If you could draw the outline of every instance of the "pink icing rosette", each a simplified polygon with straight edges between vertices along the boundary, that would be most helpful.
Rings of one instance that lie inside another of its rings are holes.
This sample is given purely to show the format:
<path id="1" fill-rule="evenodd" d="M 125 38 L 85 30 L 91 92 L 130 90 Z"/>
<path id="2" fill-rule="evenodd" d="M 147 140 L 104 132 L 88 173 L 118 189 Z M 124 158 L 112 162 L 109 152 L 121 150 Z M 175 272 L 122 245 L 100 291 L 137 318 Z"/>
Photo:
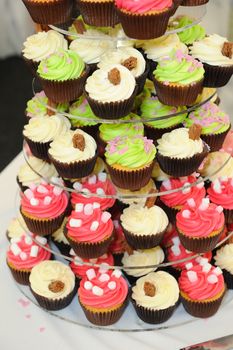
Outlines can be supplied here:
<path id="1" fill-rule="evenodd" d="M 145 0 L 141 1 L 135 0 L 115 0 L 116 6 L 121 9 L 126 10 L 133 13 L 143 14 L 152 11 L 162 11 L 169 8 L 174 4 L 171 0 Z"/>

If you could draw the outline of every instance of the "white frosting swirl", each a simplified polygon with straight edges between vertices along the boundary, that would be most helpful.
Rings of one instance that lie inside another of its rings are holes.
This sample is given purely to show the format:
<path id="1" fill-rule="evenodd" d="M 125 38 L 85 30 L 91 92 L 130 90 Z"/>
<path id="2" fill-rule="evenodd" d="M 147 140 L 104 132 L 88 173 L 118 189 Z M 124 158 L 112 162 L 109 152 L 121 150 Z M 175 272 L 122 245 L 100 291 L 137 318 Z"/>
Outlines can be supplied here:
<path id="1" fill-rule="evenodd" d="M 121 65 L 115 64 L 110 65 L 104 69 L 98 69 L 87 79 L 85 88 L 88 93 L 92 99 L 102 102 L 113 102 L 118 101 L 125 100 L 131 97 L 134 91 L 136 83 L 135 79 L 128 69 Z M 120 75 L 120 83 L 117 85 L 112 84 L 108 78 L 108 73 L 115 68 L 119 69 Z"/>
<path id="2" fill-rule="evenodd" d="M 165 212 L 159 207 L 154 205 L 150 208 L 139 205 L 132 204 L 127 208 L 123 210 L 123 213 L 120 218 L 123 228 L 135 235 L 139 236 L 144 235 L 154 235 L 160 233 L 164 231 L 168 225 L 168 218 Z"/>
<path id="3" fill-rule="evenodd" d="M 33 35 L 29 36 L 25 42 L 23 43 L 24 47 L 22 51 L 25 58 L 30 59 L 34 61 L 39 62 L 43 59 L 47 58 L 50 55 L 56 52 L 60 48 L 65 50 L 68 48 L 68 44 L 66 40 L 63 35 L 54 30 L 50 30 L 47 32 L 43 31 Z"/>
<path id="4" fill-rule="evenodd" d="M 162 271 L 153 272 L 137 280 L 136 285 L 132 289 L 133 292 L 131 297 L 135 300 L 137 304 L 146 308 L 156 310 L 162 310 L 166 309 L 175 305 L 178 300 L 179 296 L 179 289 L 178 284 L 176 280 L 173 276 L 166 272 Z M 148 296 L 145 294 L 144 287 L 145 282 L 149 282 L 155 286 L 155 296 Z"/>
<path id="5" fill-rule="evenodd" d="M 157 269 L 156 267 L 152 267 L 148 268 L 146 266 L 156 265 L 162 263 L 164 260 L 164 253 L 160 246 L 151 249 L 141 250 L 137 250 L 133 251 L 133 254 L 129 255 L 126 251 L 122 259 L 122 263 L 127 274 L 132 276 L 137 277 L 143 276 Z M 142 266 L 142 268 L 134 269 L 127 269 L 127 266 Z"/>
<path id="6" fill-rule="evenodd" d="M 233 65 L 233 57 L 231 58 L 228 57 L 222 54 L 222 50 L 224 43 L 229 41 L 227 39 L 216 34 L 213 34 L 208 36 L 201 40 L 194 42 L 193 45 L 190 50 L 193 57 L 198 59 L 202 62 L 206 63 L 210 65 L 219 66 L 228 66 Z"/>
<path id="7" fill-rule="evenodd" d="M 133 48 L 129 47 L 124 47 L 126 48 L 119 48 L 113 51 L 110 51 L 106 53 L 102 56 L 98 65 L 99 69 L 104 69 L 110 65 L 113 64 L 121 64 L 127 59 L 130 57 L 133 57 L 137 59 L 137 63 L 136 67 L 129 71 L 133 74 L 133 76 L 136 78 L 143 74 L 145 70 L 146 64 L 145 60 L 142 54 L 137 50 Z"/>
<path id="8" fill-rule="evenodd" d="M 215 265 L 216 265 L 222 269 L 224 269 L 230 273 L 233 274 L 233 243 L 232 243 L 224 246 L 218 250 L 216 256 L 214 257 L 215 261 Z"/>
<path id="9" fill-rule="evenodd" d="M 139 190 L 135 191 L 132 191 L 125 189 L 120 188 L 116 186 L 115 187 L 117 190 L 118 200 L 126 204 L 136 204 L 145 205 L 147 199 L 145 195 L 145 197 L 136 197 L 139 195 L 145 194 L 144 195 L 148 194 L 151 189 L 156 189 L 156 187 L 154 182 L 151 178 L 150 180 L 147 185 L 146 185 Z M 132 198 L 127 198 L 127 196 L 132 196 Z"/>
<path id="10" fill-rule="evenodd" d="M 114 48 L 114 43 L 109 36 L 105 34 L 100 31 L 92 29 L 88 29 L 87 31 L 83 33 L 82 37 L 79 39 L 73 40 L 70 45 L 70 49 L 76 52 L 83 59 L 85 63 L 90 64 L 97 63 L 99 62 L 102 55 L 109 50 L 115 49 Z M 93 39 L 89 39 L 92 38 L 93 36 Z"/>
<path id="11" fill-rule="evenodd" d="M 193 140 L 189 138 L 189 129 L 185 128 L 179 128 L 167 133 L 163 134 L 161 139 L 157 140 L 158 144 L 157 148 L 160 153 L 164 156 L 181 159 L 184 158 L 188 158 L 193 156 L 203 151 L 203 142 L 201 139 L 197 140 Z"/>
<path id="12" fill-rule="evenodd" d="M 70 162 L 80 161 L 89 159 L 95 156 L 97 146 L 94 138 L 80 129 L 76 129 L 75 131 L 68 130 L 65 134 L 56 137 L 52 143 L 50 144 L 49 153 L 55 160 L 65 163 Z M 83 151 L 73 146 L 73 142 L 72 140 L 74 135 L 79 133 L 84 136 L 85 142 L 85 146 Z"/>
<path id="13" fill-rule="evenodd" d="M 208 176 L 210 181 L 214 181 L 218 178 L 226 176 L 226 177 L 233 178 L 233 156 L 229 161 L 230 154 L 226 152 L 221 152 L 217 151 L 219 152 L 213 152 L 209 153 L 205 161 L 203 168 L 198 169 L 198 171 L 203 177 Z M 214 174 L 217 170 L 221 168 L 223 165 L 223 168 L 215 174 Z M 226 164 L 224 163 L 227 162 Z"/>
<path id="14" fill-rule="evenodd" d="M 31 273 L 29 279 L 32 290 L 37 294 L 46 298 L 52 299 L 54 300 L 63 298 L 70 294 L 73 290 L 75 285 L 75 276 L 70 267 L 58 261 L 50 261 L 46 260 L 48 261 L 43 261 L 39 263 L 34 267 L 32 268 Z M 60 291 L 56 293 L 51 291 L 49 288 L 49 284 L 54 281 L 60 281 L 64 283 L 64 288 Z"/>
<path id="15" fill-rule="evenodd" d="M 67 218 L 66 217 L 63 221 L 63 222 L 60 228 L 52 234 L 52 236 L 53 240 L 59 243 L 61 243 L 61 242 L 65 244 L 69 245 L 69 243 L 64 235 L 63 231 L 64 229 L 64 227 L 67 222 Z"/>
<path id="16" fill-rule="evenodd" d="M 35 142 L 48 142 L 53 140 L 56 136 L 65 134 L 69 129 L 70 129 L 71 125 L 69 121 L 66 117 L 59 115 L 54 115 L 48 118 L 41 117 L 31 118 L 28 124 L 24 126 L 23 135 Z"/>
<path id="17" fill-rule="evenodd" d="M 8 224 L 7 233 L 9 238 L 18 238 L 22 236 L 23 235 L 25 235 L 25 231 L 27 230 L 27 227 L 25 222 L 20 213 L 18 216 L 18 217 L 12 219 L 9 225 Z"/>

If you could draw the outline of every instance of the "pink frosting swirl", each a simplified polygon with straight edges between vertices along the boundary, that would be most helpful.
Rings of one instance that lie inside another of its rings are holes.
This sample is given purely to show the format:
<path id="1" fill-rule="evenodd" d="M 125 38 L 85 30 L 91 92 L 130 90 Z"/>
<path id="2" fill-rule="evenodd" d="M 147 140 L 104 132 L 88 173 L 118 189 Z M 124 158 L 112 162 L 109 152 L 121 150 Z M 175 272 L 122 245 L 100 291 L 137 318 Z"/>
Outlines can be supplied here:
<path id="1" fill-rule="evenodd" d="M 113 220 L 114 228 L 114 238 L 109 248 L 110 251 L 114 254 L 124 253 L 125 249 L 125 246 L 126 242 L 123 230 L 119 220 Z"/>
<path id="2" fill-rule="evenodd" d="M 114 264 L 114 260 L 113 257 L 111 253 L 107 253 L 98 258 L 92 259 L 83 259 L 79 257 L 78 256 L 77 262 L 79 262 L 79 264 L 76 264 L 75 261 L 75 257 L 74 259 L 70 264 L 70 266 L 72 270 L 78 278 L 82 278 L 86 277 L 86 271 L 90 269 L 90 266 L 85 265 L 81 265 L 80 262 L 87 262 L 97 264 L 107 264 L 111 266 L 115 265 Z M 98 267 L 93 267 L 93 268 L 96 272 L 98 271 Z"/>
<path id="3" fill-rule="evenodd" d="M 189 270 L 183 270 L 179 279 L 179 284 L 180 290 L 187 294 L 190 299 L 200 301 L 212 298 L 216 296 L 219 293 L 224 290 L 224 279 L 220 269 L 212 266 L 208 272 L 205 272 L 205 265 L 201 266 L 202 265 L 195 265 Z"/>
<path id="4" fill-rule="evenodd" d="M 88 204 L 84 206 L 84 210 L 80 212 L 74 211 L 73 210 L 71 214 L 66 225 L 67 231 L 68 229 L 67 235 L 76 241 L 85 242 L 98 242 L 103 240 L 107 238 L 112 235 L 113 229 L 113 223 L 111 219 L 110 220 L 111 215 L 107 212 L 103 212 L 98 208 L 92 209 L 87 215 L 85 212 L 85 208 L 90 207 L 91 209 L 92 205 Z"/>
<path id="5" fill-rule="evenodd" d="M 176 224 L 179 231 L 190 237 L 206 237 L 210 235 L 214 231 L 220 230 L 224 228 L 224 220 L 225 220 L 223 212 L 222 213 L 223 208 L 212 203 L 208 203 L 208 198 L 204 198 L 199 206 L 197 205 L 192 206 L 188 204 L 184 206 L 180 212 L 176 216 Z"/>
<path id="6" fill-rule="evenodd" d="M 166 248 L 167 247 L 171 246 L 173 243 L 172 239 L 175 237 L 178 237 L 178 233 L 175 226 L 170 223 L 169 223 L 168 227 L 165 232 L 163 238 L 163 239 L 160 245 Z"/>
<path id="7" fill-rule="evenodd" d="M 194 198 L 195 202 L 200 201 L 205 197 L 206 193 L 204 186 L 204 181 L 199 184 L 185 189 L 184 190 L 173 193 L 167 194 L 160 197 L 161 201 L 169 207 L 181 207 L 186 203 L 189 198 Z M 162 185 L 161 186 L 160 191 L 165 191 L 169 190 L 178 189 L 184 186 L 185 185 L 189 185 L 196 182 L 197 178 L 194 176 L 186 176 L 188 177 L 175 178 L 171 178 L 167 180 L 163 181 Z"/>
<path id="8" fill-rule="evenodd" d="M 135 0 L 115 0 L 115 3 L 118 8 L 129 11 L 130 12 L 142 14 L 151 11 L 162 11 L 171 7 L 173 4 L 172 0 L 145 0 L 141 1 Z"/>
<path id="9" fill-rule="evenodd" d="M 21 207 L 23 211 L 33 216 L 40 218 L 53 218 L 57 217 L 62 214 L 65 210 L 68 204 L 68 195 L 65 191 L 60 188 L 42 181 L 40 185 L 30 185 L 30 189 L 28 189 L 22 194 L 21 199 Z"/>
<path id="10" fill-rule="evenodd" d="M 78 295 L 81 303 L 87 306 L 90 306 L 97 309 L 106 309 L 122 304 L 126 299 L 128 292 L 128 286 L 126 280 L 121 276 L 121 272 L 118 270 L 113 271 L 106 271 L 103 273 L 98 272 L 93 278 L 87 277 L 82 279 L 78 291 Z M 89 270 L 88 269 L 87 274 Z"/>
<path id="11" fill-rule="evenodd" d="M 233 209 L 233 179 L 231 178 L 220 178 L 211 183 L 211 186 L 207 191 L 209 195 L 210 201 L 218 205 L 220 205 L 225 209 Z"/>
<path id="12" fill-rule="evenodd" d="M 18 269 L 23 269 L 30 270 L 41 261 L 48 260 L 51 258 L 51 253 L 42 247 L 37 244 L 27 235 L 24 235 L 19 238 L 11 240 L 11 243 L 7 252 L 7 261 L 12 264 Z M 49 245 L 45 242 L 47 242 L 46 238 L 42 238 L 37 236 L 32 236 L 35 238 L 45 243 L 44 245 L 49 249 Z"/>

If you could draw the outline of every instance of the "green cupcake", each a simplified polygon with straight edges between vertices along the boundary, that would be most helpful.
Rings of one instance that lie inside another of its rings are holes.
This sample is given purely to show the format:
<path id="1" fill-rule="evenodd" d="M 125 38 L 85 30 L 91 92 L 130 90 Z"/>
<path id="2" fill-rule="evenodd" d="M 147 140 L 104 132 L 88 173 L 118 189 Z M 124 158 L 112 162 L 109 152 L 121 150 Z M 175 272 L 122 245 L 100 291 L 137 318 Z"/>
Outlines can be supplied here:
<path id="1" fill-rule="evenodd" d="M 70 120 L 72 127 L 82 128 L 83 127 L 90 126 L 94 126 L 98 124 L 99 123 L 92 121 L 99 118 L 98 117 L 94 115 L 86 98 L 82 95 L 82 96 L 78 98 L 78 100 L 71 104 L 70 108 L 69 109 L 69 114 L 75 117 L 71 118 L 70 119 Z M 82 119 L 83 118 L 88 118 L 86 119 Z M 79 116 L 81 119 L 78 118 Z"/>
<path id="2" fill-rule="evenodd" d="M 196 41 L 200 40 L 204 38 L 206 34 L 205 28 L 198 24 L 190 27 L 178 33 L 177 33 L 179 37 L 181 42 L 187 45 L 191 45 L 195 41 Z M 193 24 L 194 20 L 193 19 L 187 16 L 178 16 L 172 21 L 170 25 L 170 29 L 177 29 L 186 27 Z"/>

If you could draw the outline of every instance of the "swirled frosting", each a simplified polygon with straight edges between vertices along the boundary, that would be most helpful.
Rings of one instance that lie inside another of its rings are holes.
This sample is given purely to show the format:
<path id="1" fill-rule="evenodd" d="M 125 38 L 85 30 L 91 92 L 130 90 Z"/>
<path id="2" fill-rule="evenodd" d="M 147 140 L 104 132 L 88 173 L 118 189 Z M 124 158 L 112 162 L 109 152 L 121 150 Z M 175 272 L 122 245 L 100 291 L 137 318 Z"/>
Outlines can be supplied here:
<path id="1" fill-rule="evenodd" d="M 157 140 L 158 145 L 157 150 L 164 156 L 182 159 L 191 157 L 203 151 L 203 143 L 201 139 L 193 140 L 189 138 L 189 129 L 185 128 L 178 128 L 162 135 L 162 138 Z"/>
<path id="2" fill-rule="evenodd" d="M 89 306 L 93 309 L 108 309 L 122 304 L 126 300 L 128 292 L 128 286 L 126 280 L 121 276 L 121 272 L 119 270 L 111 271 L 99 272 L 96 274 L 95 272 L 91 274 L 92 278 L 88 278 L 88 272 L 87 277 L 82 279 L 78 291 L 78 296 L 81 303 L 88 307 Z"/>
<path id="3" fill-rule="evenodd" d="M 183 122 L 187 115 L 187 113 L 183 113 L 175 116 L 169 117 L 162 119 L 156 119 L 163 116 L 168 116 L 172 114 L 178 113 L 185 110 L 187 108 L 185 107 L 178 107 L 168 106 L 163 104 L 159 101 L 157 96 L 150 96 L 147 98 L 145 98 L 140 107 L 141 113 L 141 117 L 146 120 L 145 124 L 157 128 L 168 128 L 181 123 Z M 149 120 L 153 118 L 156 120 L 151 121 Z"/>
<path id="4" fill-rule="evenodd" d="M 68 44 L 66 40 L 63 35 L 54 30 L 46 31 L 48 32 L 43 31 L 33 35 L 29 36 L 26 40 L 23 45 L 24 47 L 22 51 L 25 58 L 38 62 L 48 57 L 59 49 L 64 49 L 65 51 L 68 47 Z"/>
<path id="5" fill-rule="evenodd" d="M 12 264 L 14 268 L 22 270 L 30 270 L 36 265 L 40 262 L 45 260 L 49 260 L 51 256 L 51 252 L 46 250 L 42 247 L 35 243 L 31 238 L 25 234 L 18 238 L 13 238 L 7 252 L 7 259 L 8 263 Z M 43 237 L 43 246 L 49 248 L 46 238 Z M 34 236 L 33 237 L 38 240 L 42 237 Z"/>
<path id="6" fill-rule="evenodd" d="M 47 58 L 41 61 L 37 70 L 38 75 L 42 78 L 48 80 L 65 81 L 71 79 L 76 79 L 80 77 L 84 71 L 85 65 L 83 61 L 79 55 L 75 52 L 71 50 L 61 50 L 61 49 L 51 55 Z"/>
<path id="7" fill-rule="evenodd" d="M 140 278 L 136 281 L 136 285 L 132 289 L 132 299 L 134 299 L 138 305 L 142 306 L 148 309 L 157 310 L 163 310 L 173 306 L 176 304 L 179 298 L 179 288 L 178 284 L 176 280 L 173 276 L 166 272 L 162 271 L 152 272 L 147 275 Z M 155 288 L 155 295 L 151 296 L 147 295 L 145 291 L 145 283 L 151 283 Z"/>
<path id="8" fill-rule="evenodd" d="M 173 4 L 174 3 L 170 0 L 145 0 L 141 1 L 133 0 L 115 0 L 115 3 L 117 7 L 123 10 L 134 13 L 139 14 L 144 14 L 148 12 L 158 12 L 166 10 L 170 8 Z"/>
<path id="9" fill-rule="evenodd" d="M 98 242 L 104 240 L 108 238 L 112 235 L 113 229 L 113 223 L 111 219 L 111 215 L 107 212 L 103 212 L 97 205 L 87 204 L 85 206 L 81 205 L 78 205 L 79 208 L 73 211 L 68 219 L 66 226 L 67 232 L 67 236 L 71 238 L 76 241 L 83 242 L 92 242 L 90 243 Z"/>
<path id="10" fill-rule="evenodd" d="M 202 266 L 198 264 L 194 266 L 188 270 L 183 270 L 179 279 L 179 285 L 181 292 L 183 292 L 192 300 L 198 301 L 202 301 L 213 298 L 220 293 L 224 291 L 225 287 L 224 286 L 224 281 L 223 276 L 221 270 L 215 268 L 215 267 L 208 264 L 208 268 L 205 268 L 206 264 Z"/>
<path id="11" fill-rule="evenodd" d="M 44 178 L 50 179 L 52 177 L 57 177 L 58 175 L 56 170 L 54 166 L 40 159 L 33 156 L 29 156 L 27 161 L 29 162 L 27 163 L 25 163 L 20 167 L 17 175 L 20 182 L 23 186 L 27 186 L 27 187 L 32 183 L 36 184 L 37 186 L 41 181 L 41 176 Z M 35 168 L 36 172 L 33 170 Z M 28 163 L 30 164 L 29 166 Z"/>
<path id="12" fill-rule="evenodd" d="M 116 64 L 111 64 L 106 67 L 101 69 L 96 70 L 86 81 L 85 89 L 88 93 L 91 98 L 95 100 L 99 101 L 103 103 L 108 102 L 113 102 L 118 101 L 125 100 L 129 99 L 132 95 L 135 89 L 136 84 L 135 79 L 128 69 L 122 65 Z M 118 69 L 120 76 L 120 80 L 119 84 L 114 85 L 108 78 L 109 72 L 114 69 Z"/>
<path id="13" fill-rule="evenodd" d="M 182 43 L 189 45 L 196 41 L 200 40 L 204 38 L 206 34 L 205 28 L 198 24 L 190 27 L 178 33 L 178 35 Z M 177 16 L 171 23 L 171 29 L 176 29 L 183 28 L 192 24 L 194 20 L 191 18 L 187 16 Z"/>
<path id="14" fill-rule="evenodd" d="M 94 196 L 95 193 L 101 195 L 116 195 L 116 190 L 112 183 L 107 177 L 106 173 L 101 172 L 97 175 L 93 175 L 89 177 L 84 181 L 80 183 L 75 182 L 73 186 L 74 189 L 78 189 L 78 191 L 82 191 L 85 193 L 92 193 L 91 197 L 81 194 L 77 192 L 71 192 L 71 202 L 74 208 L 76 204 L 80 203 L 84 205 L 89 203 L 93 204 L 95 202 L 99 203 L 101 210 L 105 210 L 112 207 L 115 202 L 115 198 L 104 198 L 98 196 Z"/>
<path id="15" fill-rule="evenodd" d="M 116 137 L 122 137 L 126 136 L 130 137 L 138 135 L 144 136 L 144 129 L 143 125 L 140 121 L 137 123 L 132 123 L 129 121 L 134 120 L 140 120 L 140 118 L 135 114 L 131 113 L 131 114 L 121 119 L 124 120 L 128 120 L 129 122 L 130 123 L 114 124 L 106 124 L 102 123 L 99 127 L 100 134 L 100 138 L 106 142 L 112 140 Z"/>
<path id="16" fill-rule="evenodd" d="M 62 135 L 66 133 L 70 128 L 70 124 L 69 120 L 65 117 L 61 115 L 53 115 L 52 117 L 46 118 L 43 117 L 31 118 L 28 124 L 24 126 L 23 135 L 35 142 L 47 142 L 51 141 L 56 137 L 59 135 Z"/>
<path id="17" fill-rule="evenodd" d="M 180 212 L 177 213 L 176 218 L 176 223 L 178 230 L 187 236 L 192 237 L 207 237 L 216 231 L 221 231 L 224 226 L 224 220 L 223 208 L 214 204 L 209 202 L 208 198 L 203 198 L 200 205 L 194 201 L 191 203 L 184 205 Z"/>
<path id="18" fill-rule="evenodd" d="M 228 66 L 233 65 L 233 56 L 232 58 L 226 57 L 228 56 L 223 55 L 222 51 L 224 43 L 229 41 L 227 39 L 216 34 L 215 34 L 207 36 L 203 39 L 193 43 L 193 46 L 190 48 L 192 56 L 198 59 L 202 62 L 206 63 L 210 65 L 219 66 Z"/>
<path id="19" fill-rule="evenodd" d="M 42 218 L 49 218 L 49 219 L 57 217 L 65 211 L 68 204 L 68 196 L 66 192 L 62 188 L 49 184 L 42 180 L 40 185 L 36 185 L 32 186 L 23 193 L 21 197 L 21 207 L 22 211 L 34 217 Z"/>
<path id="20" fill-rule="evenodd" d="M 165 212 L 159 207 L 155 205 L 149 208 L 145 206 L 138 205 L 132 204 L 127 208 L 123 210 L 123 213 L 120 218 L 123 228 L 137 236 L 146 235 L 153 235 L 158 234 L 162 232 L 167 228 L 168 224 L 168 218 Z"/>
<path id="21" fill-rule="evenodd" d="M 118 200 L 123 203 L 126 204 L 130 205 L 131 204 L 139 204 L 142 206 L 144 206 L 146 202 L 147 198 L 147 196 L 146 196 L 152 189 L 156 189 L 156 187 L 154 182 L 151 178 L 150 181 L 143 187 L 138 190 L 134 191 L 131 191 L 127 189 L 122 189 L 116 186 L 115 187 L 117 191 Z M 144 197 L 140 197 L 140 195 L 144 195 Z"/>
<path id="22" fill-rule="evenodd" d="M 182 43 L 181 42 L 177 34 L 171 34 L 169 35 L 160 37 L 152 40 L 148 40 L 144 42 L 143 42 L 142 46 L 148 59 L 150 59 L 156 62 L 160 61 L 165 57 L 169 56 L 173 50 L 179 50 L 183 52 L 184 54 L 188 54 L 188 49 L 186 45 Z"/>
<path id="23" fill-rule="evenodd" d="M 52 232 L 52 237 L 53 241 L 60 243 L 65 243 L 63 244 L 69 245 L 69 243 L 64 234 L 64 228 L 67 222 L 67 217 L 65 217 L 60 228 L 53 233 Z"/>
<path id="24" fill-rule="evenodd" d="M 180 50 L 174 51 L 169 56 L 165 57 L 160 61 L 159 61 L 157 66 L 154 72 L 153 72 L 155 77 L 158 81 L 163 82 L 166 84 L 173 83 L 184 85 L 188 85 L 199 81 L 203 79 L 204 75 L 204 69 L 202 63 L 193 58 L 192 56 L 185 54 Z"/>
<path id="25" fill-rule="evenodd" d="M 155 266 L 163 262 L 165 257 L 163 250 L 158 245 L 157 247 L 149 249 L 143 250 L 134 250 L 132 254 L 129 255 L 126 251 L 122 259 L 122 263 L 124 267 L 124 271 L 129 275 L 136 277 L 140 277 L 145 275 L 156 270 L 158 268 Z M 141 266 L 141 267 L 133 269 L 127 269 L 127 267 L 138 267 L 136 266 Z M 149 266 L 151 267 L 146 267 Z"/>
<path id="26" fill-rule="evenodd" d="M 217 252 L 214 258 L 215 262 L 215 266 L 216 265 L 222 269 L 226 270 L 227 271 L 231 274 L 233 274 L 233 244 L 231 243 L 230 243 L 217 250 Z"/>
<path id="27" fill-rule="evenodd" d="M 211 202 L 216 203 L 214 204 L 220 205 L 225 209 L 233 210 L 233 178 L 229 178 L 219 177 L 221 178 L 217 179 L 213 182 L 212 182 L 211 186 L 207 191 Z"/>
<path id="28" fill-rule="evenodd" d="M 113 220 L 114 228 L 114 233 L 113 231 L 114 236 L 113 240 L 109 248 L 109 251 L 113 254 L 120 254 L 124 253 L 126 244 L 126 242 L 123 230 L 118 219 L 114 219 L 116 220 Z"/>
<path id="29" fill-rule="evenodd" d="M 17 217 L 12 219 L 9 224 L 7 228 L 7 234 L 10 239 L 13 238 L 18 238 L 25 234 L 25 231 L 27 228 L 26 224 L 21 214 L 20 213 Z"/>
<path id="30" fill-rule="evenodd" d="M 65 298 L 67 296 L 74 290 L 75 284 L 75 276 L 70 267 L 58 261 L 45 261 L 36 265 L 32 270 L 29 278 L 30 284 L 31 289 L 37 294 L 46 298 L 53 299 L 53 300 Z M 62 282 L 64 288 L 54 291 L 51 290 L 51 282 Z"/>
<path id="31" fill-rule="evenodd" d="M 71 105 L 69 109 L 69 114 L 70 114 L 76 117 L 74 118 L 70 118 L 71 123 L 73 127 L 91 126 L 96 125 L 97 125 L 97 123 L 92 121 L 92 119 L 98 119 L 98 117 L 94 115 L 89 104 L 83 95 L 78 100 L 71 104 Z M 84 119 L 79 119 L 79 117 L 84 118 L 88 118 L 88 120 Z"/>
<path id="32" fill-rule="evenodd" d="M 201 174 L 203 176 L 208 176 L 209 180 L 212 181 L 225 176 L 231 178 L 233 178 L 233 157 L 231 157 L 229 153 L 225 152 L 212 152 L 210 153 L 209 153 L 203 166 L 203 167 L 198 170 Z"/>
<path id="33" fill-rule="evenodd" d="M 105 155 L 107 163 L 110 165 L 118 164 L 122 166 L 134 169 L 135 168 L 143 166 L 149 164 L 155 159 L 156 149 L 153 143 L 153 140 L 148 139 L 139 135 L 134 137 L 117 137 L 107 143 Z"/>
<path id="34" fill-rule="evenodd" d="M 70 49 L 74 51 L 82 58 L 85 63 L 90 64 L 98 63 L 104 54 L 109 50 L 113 50 L 115 45 L 114 46 L 114 41 L 111 40 L 110 36 L 107 35 L 98 30 L 92 29 L 87 29 L 82 35 L 81 39 L 76 39 L 72 41 L 70 45 Z"/>
<path id="35" fill-rule="evenodd" d="M 169 207 L 175 207 L 178 209 L 185 205 L 188 199 L 192 198 L 197 203 L 201 202 L 201 200 L 205 197 L 206 193 L 204 186 L 204 181 L 198 184 L 191 187 L 185 188 L 181 191 L 175 192 L 160 196 L 161 201 Z M 161 192 L 176 189 L 180 189 L 184 186 L 188 186 L 195 183 L 197 180 L 196 176 L 190 175 L 190 176 L 178 178 L 171 178 L 162 182 L 160 189 Z"/>

